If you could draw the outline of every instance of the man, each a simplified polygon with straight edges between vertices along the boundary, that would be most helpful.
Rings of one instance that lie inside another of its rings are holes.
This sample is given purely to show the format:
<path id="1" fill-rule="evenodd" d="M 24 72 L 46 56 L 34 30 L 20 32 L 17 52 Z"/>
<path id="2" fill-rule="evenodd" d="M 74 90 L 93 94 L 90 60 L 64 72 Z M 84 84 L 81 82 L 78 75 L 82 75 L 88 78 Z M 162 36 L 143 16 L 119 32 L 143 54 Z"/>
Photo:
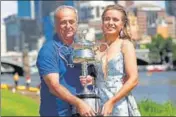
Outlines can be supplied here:
<path id="1" fill-rule="evenodd" d="M 16 72 L 13 77 L 15 84 L 15 88 L 17 88 L 19 79 L 19 75 L 18 72 Z"/>
<path id="2" fill-rule="evenodd" d="M 62 6 L 57 9 L 56 10 L 54 15 L 55 25 L 55 29 L 56 33 L 51 41 L 47 41 L 43 46 L 40 51 L 37 60 L 37 65 L 41 79 L 41 94 L 40 115 L 43 116 L 71 116 L 72 112 L 71 113 L 72 107 L 73 106 L 75 106 L 79 112 L 81 116 L 94 116 L 94 112 L 90 106 L 89 106 L 83 101 L 75 96 L 76 92 L 76 88 L 79 82 L 79 78 L 81 66 L 79 65 L 75 65 L 75 67 L 71 66 L 70 64 L 72 49 L 70 46 L 73 43 L 75 34 L 77 29 L 78 18 L 76 9 L 70 6 Z"/>

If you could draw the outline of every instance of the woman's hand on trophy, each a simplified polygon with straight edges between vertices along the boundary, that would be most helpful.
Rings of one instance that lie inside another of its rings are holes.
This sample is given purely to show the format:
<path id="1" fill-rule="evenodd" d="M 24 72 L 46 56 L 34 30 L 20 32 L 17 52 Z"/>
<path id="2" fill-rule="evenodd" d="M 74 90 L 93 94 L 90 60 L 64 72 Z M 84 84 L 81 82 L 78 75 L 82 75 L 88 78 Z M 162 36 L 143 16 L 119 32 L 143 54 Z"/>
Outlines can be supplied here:
<path id="1" fill-rule="evenodd" d="M 102 110 L 101 114 L 104 116 L 113 116 L 111 115 L 114 107 L 114 103 L 110 100 L 108 100 L 104 105 L 102 109 Z"/>
<path id="2" fill-rule="evenodd" d="M 94 78 L 92 76 L 88 75 L 89 76 L 80 76 L 80 81 L 83 86 L 87 85 L 91 85 L 94 84 Z"/>

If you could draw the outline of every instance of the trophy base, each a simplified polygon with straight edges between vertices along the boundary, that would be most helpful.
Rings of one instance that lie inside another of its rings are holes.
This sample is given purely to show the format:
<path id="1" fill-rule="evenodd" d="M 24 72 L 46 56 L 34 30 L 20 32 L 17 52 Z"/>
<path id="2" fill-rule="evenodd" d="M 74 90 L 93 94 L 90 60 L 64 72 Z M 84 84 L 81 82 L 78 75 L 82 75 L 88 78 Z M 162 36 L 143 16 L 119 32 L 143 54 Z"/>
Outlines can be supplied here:
<path id="1" fill-rule="evenodd" d="M 80 117 L 82 116 L 78 113 L 74 114 L 72 114 L 72 117 Z M 95 117 L 103 117 L 103 115 L 99 114 L 95 114 Z"/>
<path id="2" fill-rule="evenodd" d="M 88 94 L 83 94 L 85 93 L 81 94 L 75 95 L 81 99 L 91 107 L 94 111 L 95 113 L 96 111 L 95 115 L 96 113 L 96 116 L 101 116 L 99 115 L 100 107 L 100 102 L 99 104 L 100 100 L 100 97 L 96 94 L 92 93 Z M 72 114 L 74 117 L 79 117 L 80 116 L 79 113 L 75 107 L 73 107 Z"/>

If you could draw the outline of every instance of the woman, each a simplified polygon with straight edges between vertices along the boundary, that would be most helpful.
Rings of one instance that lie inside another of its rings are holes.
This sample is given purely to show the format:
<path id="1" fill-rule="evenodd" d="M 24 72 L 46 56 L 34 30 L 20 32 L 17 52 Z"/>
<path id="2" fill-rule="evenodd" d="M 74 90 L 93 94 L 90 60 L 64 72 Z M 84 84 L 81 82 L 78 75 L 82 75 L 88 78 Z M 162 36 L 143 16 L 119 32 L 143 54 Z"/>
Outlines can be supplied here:
<path id="1" fill-rule="evenodd" d="M 98 95 L 100 96 L 101 100 L 101 114 L 105 116 L 113 115 L 116 116 L 128 116 L 132 115 L 136 116 L 140 116 L 134 97 L 130 93 L 134 87 L 138 84 L 138 75 L 137 64 L 136 60 L 135 49 L 130 39 L 131 39 L 127 29 L 128 23 L 127 15 L 123 7 L 119 5 L 115 4 L 117 5 L 110 5 L 106 7 L 102 15 L 102 28 L 104 36 L 103 42 L 105 42 L 108 46 L 108 47 L 105 52 L 103 48 L 101 48 L 96 51 L 97 55 L 97 56 L 101 62 L 99 63 L 101 64 L 96 64 L 97 66 L 98 72 L 95 84 L 98 89 Z M 81 76 L 81 81 L 83 85 L 88 84 L 92 81 L 92 77 L 88 76 L 85 81 Z"/>

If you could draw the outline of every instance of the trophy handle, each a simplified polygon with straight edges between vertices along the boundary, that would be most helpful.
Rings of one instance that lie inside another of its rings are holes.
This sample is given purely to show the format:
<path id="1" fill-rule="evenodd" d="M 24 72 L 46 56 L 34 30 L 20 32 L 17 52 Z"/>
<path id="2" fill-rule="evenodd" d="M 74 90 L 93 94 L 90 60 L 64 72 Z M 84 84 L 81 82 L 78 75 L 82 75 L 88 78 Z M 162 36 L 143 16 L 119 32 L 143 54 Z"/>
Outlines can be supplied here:
<path id="1" fill-rule="evenodd" d="M 83 29 L 80 34 L 80 39 L 81 37 L 82 41 L 87 40 L 85 39 L 87 32 L 88 34 L 88 29 Z"/>
<path id="2" fill-rule="evenodd" d="M 96 56 L 96 60 L 101 61 L 101 60 L 105 53 L 109 48 L 109 45 L 108 44 L 104 42 L 99 42 L 101 43 L 95 43 L 93 49 L 94 47 L 93 51 L 95 56 Z"/>

